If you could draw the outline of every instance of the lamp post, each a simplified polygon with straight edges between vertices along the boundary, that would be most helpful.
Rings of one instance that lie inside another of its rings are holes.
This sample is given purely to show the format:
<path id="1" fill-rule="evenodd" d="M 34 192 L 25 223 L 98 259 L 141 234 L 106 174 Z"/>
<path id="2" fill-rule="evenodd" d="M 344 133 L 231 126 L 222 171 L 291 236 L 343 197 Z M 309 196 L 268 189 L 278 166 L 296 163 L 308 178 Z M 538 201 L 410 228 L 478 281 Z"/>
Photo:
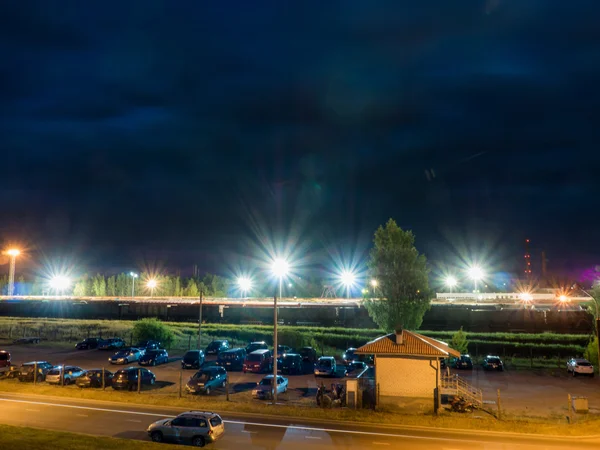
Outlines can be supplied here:
<path id="1" fill-rule="evenodd" d="M 450 275 L 445 278 L 444 283 L 450 290 L 454 289 L 457 286 L 458 282 L 456 278 L 454 276 Z"/>
<path id="2" fill-rule="evenodd" d="M 151 299 L 153 296 L 154 290 L 157 286 L 157 281 L 154 279 L 149 279 L 146 285 L 151 291 Z"/>
<path id="3" fill-rule="evenodd" d="M 484 278 L 484 273 L 482 269 L 478 266 L 471 266 L 467 271 L 469 278 L 473 280 L 474 286 L 474 291 L 477 291 L 477 283 Z"/>
<path id="4" fill-rule="evenodd" d="M 252 286 L 252 282 L 250 278 L 246 277 L 240 277 L 237 279 L 237 283 L 240 290 L 240 294 L 242 298 L 246 298 L 247 292 L 251 290 Z"/>
<path id="5" fill-rule="evenodd" d="M 61 275 L 57 275 L 50 280 L 50 285 L 51 289 L 55 290 L 56 295 L 62 295 L 67 288 L 71 285 L 71 279 L 66 276 Z"/>
<path id="6" fill-rule="evenodd" d="M 273 404 L 277 404 L 277 355 L 278 341 L 277 337 L 278 331 L 278 322 L 277 299 L 276 294 L 274 297 L 274 328 L 273 332 L 274 336 L 273 340 L 274 344 L 273 369 Z M 289 265 L 287 261 L 281 258 L 276 258 L 272 264 L 272 271 L 275 276 L 279 278 L 279 296 L 281 299 L 283 278 L 288 274 L 289 269 Z"/>
<path id="7" fill-rule="evenodd" d="M 138 276 L 139 275 L 133 272 L 130 272 L 130 276 L 132 277 L 132 298 L 134 297 L 135 287 L 135 280 Z"/>
<path id="8" fill-rule="evenodd" d="M 346 298 L 349 299 L 350 297 L 350 291 L 356 280 L 356 276 L 353 272 L 348 270 L 344 270 L 341 274 L 340 278 L 341 278 L 342 283 L 346 288 Z"/>
<path id="9" fill-rule="evenodd" d="M 20 255 L 20 250 L 12 248 L 5 252 L 10 256 L 9 278 L 8 289 L 8 297 L 12 296 L 14 292 L 14 283 L 15 273 L 16 257 Z"/>

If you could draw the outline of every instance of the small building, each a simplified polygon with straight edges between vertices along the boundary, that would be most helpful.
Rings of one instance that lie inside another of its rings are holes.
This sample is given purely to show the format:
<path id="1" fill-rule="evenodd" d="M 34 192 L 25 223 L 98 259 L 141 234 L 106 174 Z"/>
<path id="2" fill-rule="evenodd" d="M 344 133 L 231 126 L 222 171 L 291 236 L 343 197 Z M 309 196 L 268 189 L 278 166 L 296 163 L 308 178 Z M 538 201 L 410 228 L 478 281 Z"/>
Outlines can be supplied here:
<path id="1" fill-rule="evenodd" d="M 374 381 L 377 391 L 376 405 L 397 405 L 402 406 L 414 400 L 426 400 L 428 404 L 436 399 L 436 393 L 440 395 L 442 372 L 440 359 L 451 357 L 460 357 L 460 353 L 442 342 L 407 330 L 398 330 L 394 333 L 380 337 L 368 343 L 357 349 L 356 354 L 365 355 L 374 355 L 375 376 Z M 440 403 L 434 402 L 434 407 Z"/>

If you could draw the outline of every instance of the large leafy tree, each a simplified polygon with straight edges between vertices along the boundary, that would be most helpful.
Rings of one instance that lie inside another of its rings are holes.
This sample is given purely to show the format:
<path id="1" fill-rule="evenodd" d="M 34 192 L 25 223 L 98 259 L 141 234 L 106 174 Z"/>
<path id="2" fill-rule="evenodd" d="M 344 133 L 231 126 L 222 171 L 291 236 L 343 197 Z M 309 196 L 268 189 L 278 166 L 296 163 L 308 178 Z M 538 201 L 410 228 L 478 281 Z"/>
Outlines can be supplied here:
<path id="1" fill-rule="evenodd" d="M 391 218 L 384 226 L 380 226 L 376 231 L 374 237 L 374 245 L 370 253 L 369 268 L 370 275 L 378 280 L 382 298 L 378 300 L 367 300 L 365 304 L 370 315 L 377 324 L 385 330 L 390 331 L 400 326 L 409 329 L 418 329 L 422 322 L 423 317 L 430 305 L 427 262 L 425 256 L 420 254 L 414 246 L 414 236 L 412 232 L 402 230 Z"/>

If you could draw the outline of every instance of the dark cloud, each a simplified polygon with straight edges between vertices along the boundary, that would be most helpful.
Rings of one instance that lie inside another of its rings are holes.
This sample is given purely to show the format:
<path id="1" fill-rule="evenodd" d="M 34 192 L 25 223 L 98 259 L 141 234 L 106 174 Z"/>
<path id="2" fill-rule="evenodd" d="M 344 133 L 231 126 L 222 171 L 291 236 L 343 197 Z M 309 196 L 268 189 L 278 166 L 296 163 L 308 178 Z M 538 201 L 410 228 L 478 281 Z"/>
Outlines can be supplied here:
<path id="1" fill-rule="evenodd" d="M 574 8 L 561 1 L 425 1 L 403 6 L 396 2 L 220 2 L 89 2 L 40 0 L 5 3 L 0 19 L 0 135 L 4 169 L 0 182 L 0 199 L 11 215 L 0 231 L 14 239 L 33 239 L 39 247 L 53 249 L 75 239 L 99 260 L 126 261 L 142 251 L 180 260 L 180 264 L 214 256 L 256 233 L 256 216 L 280 229 L 304 226 L 310 239 L 368 242 L 372 230 L 390 216 L 416 231 L 419 243 L 433 257 L 445 257 L 438 241 L 480 239 L 477 229 L 495 230 L 506 243 L 506 253 L 511 253 L 526 234 L 563 260 L 592 260 L 600 246 L 591 234 L 598 204 L 600 157 L 597 152 L 600 91 L 597 86 L 600 73 L 598 5 L 586 1 Z M 590 240 L 573 239 L 589 232 Z"/>

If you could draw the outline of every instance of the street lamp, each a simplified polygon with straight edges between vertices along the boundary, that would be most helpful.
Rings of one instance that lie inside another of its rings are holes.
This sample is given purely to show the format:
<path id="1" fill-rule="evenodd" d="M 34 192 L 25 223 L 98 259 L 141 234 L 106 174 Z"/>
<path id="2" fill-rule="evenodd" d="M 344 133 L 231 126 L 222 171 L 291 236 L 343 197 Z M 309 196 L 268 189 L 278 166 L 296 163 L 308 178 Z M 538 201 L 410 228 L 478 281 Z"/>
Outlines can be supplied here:
<path id="1" fill-rule="evenodd" d="M 52 278 L 49 282 L 51 289 L 55 290 L 57 296 L 62 294 L 66 289 L 68 289 L 71 284 L 71 280 L 68 276 L 58 275 Z"/>
<path id="2" fill-rule="evenodd" d="M 458 280 L 453 276 L 450 275 L 445 278 L 444 283 L 449 289 L 451 289 L 455 288 L 458 284 Z"/>
<path id="3" fill-rule="evenodd" d="M 240 277 L 237 279 L 237 283 L 241 292 L 241 296 L 245 298 L 247 294 L 247 292 L 251 290 L 252 286 L 252 282 L 250 278 L 244 277 Z"/>
<path id="4" fill-rule="evenodd" d="M 146 285 L 151 291 L 151 299 L 153 296 L 154 290 L 157 286 L 157 282 L 155 279 L 151 279 L 147 281 Z"/>
<path id="5" fill-rule="evenodd" d="M 14 248 L 6 251 L 6 252 L 10 257 L 9 279 L 8 288 L 8 297 L 12 296 L 14 292 L 14 283 L 15 271 L 16 257 L 20 255 L 20 250 Z"/>
<path id="6" fill-rule="evenodd" d="M 467 274 L 469 278 L 473 280 L 474 284 L 474 291 L 478 290 L 477 289 L 477 282 L 483 279 L 485 275 L 482 269 L 478 266 L 472 266 L 467 270 Z"/>
<path id="7" fill-rule="evenodd" d="M 138 278 L 138 274 L 134 273 L 135 272 L 130 272 L 130 276 L 132 277 L 132 298 L 134 297 L 135 281 L 136 278 Z"/>
<path id="8" fill-rule="evenodd" d="M 350 292 L 351 288 L 355 283 L 356 279 L 356 275 L 351 271 L 347 270 L 345 270 L 340 274 L 340 278 L 342 283 L 346 288 L 347 297 L 346 298 L 350 299 Z"/>
<path id="9" fill-rule="evenodd" d="M 562 303 L 568 302 L 569 301 L 569 297 L 563 294 L 559 296 L 559 301 Z"/>
<path id="10" fill-rule="evenodd" d="M 376 289 L 378 286 L 378 280 L 376 279 L 371 279 L 370 284 L 373 289 Z"/>
<path id="11" fill-rule="evenodd" d="M 277 258 L 273 261 L 271 269 L 273 273 L 279 280 L 279 297 L 282 298 L 282 286 L 283 278 L 288 274 L 289 270 L 289 264 L 285 259 L 281 258 Z"/>

